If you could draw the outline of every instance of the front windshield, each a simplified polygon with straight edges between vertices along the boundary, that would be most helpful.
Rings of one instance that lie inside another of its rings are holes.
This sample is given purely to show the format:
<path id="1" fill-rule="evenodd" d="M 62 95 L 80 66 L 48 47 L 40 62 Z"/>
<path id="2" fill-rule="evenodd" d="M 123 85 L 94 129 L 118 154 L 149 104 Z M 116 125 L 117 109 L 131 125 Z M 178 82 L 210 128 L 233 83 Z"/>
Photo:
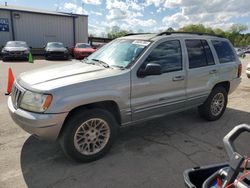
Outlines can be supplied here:
<path id="1" fill-rule="evenodd" d="M 9 41 L 11 42 L 7 42 L 6 47 L 26 47 L 24 48 L 28 47 L 26 43 L 27 42 L 19 41 Z"/>
<path id="2" fill-rule="evenodd" d="M 92 47 L 88 44 L 77 44 L 76 47 L 79 48 L 90 48 Z"/>
<path id="3" fill-rule="evenodd" d="M 95 60 L 96 60 L 104 62 L 108 64 L 109 66 L 126 67 L 134 60 L 140 55 L 140 54 L 150 43 L 149 41 L 137 40 L 118 39 L 104 46 L 88 57 L 88 61 Z"/>
<path id="4" fill-rule="evenodd" d="M 48 42 L 47 47 L 60 48 L 64 48 L 63 44 L 58 42 L 52 42 L 54 43 L 49 43 Z"/>

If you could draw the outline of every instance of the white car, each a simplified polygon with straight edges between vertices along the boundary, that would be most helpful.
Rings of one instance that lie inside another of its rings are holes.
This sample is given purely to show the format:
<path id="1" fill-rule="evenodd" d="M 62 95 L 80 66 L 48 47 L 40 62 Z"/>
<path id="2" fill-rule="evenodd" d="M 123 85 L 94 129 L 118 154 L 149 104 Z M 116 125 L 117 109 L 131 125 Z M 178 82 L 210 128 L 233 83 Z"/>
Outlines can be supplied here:
<path id="1" fill-rule="evenodd" d="M 246 73 L 248 78 L 250 78 L 250 62 L 247 66 Z"/>

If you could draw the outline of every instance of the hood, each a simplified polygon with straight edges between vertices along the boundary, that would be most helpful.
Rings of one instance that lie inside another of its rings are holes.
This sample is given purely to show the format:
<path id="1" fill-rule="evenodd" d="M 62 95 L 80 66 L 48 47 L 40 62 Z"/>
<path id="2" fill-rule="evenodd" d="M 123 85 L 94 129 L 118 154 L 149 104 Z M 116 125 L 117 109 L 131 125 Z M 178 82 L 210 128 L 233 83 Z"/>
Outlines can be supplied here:
<path id="1" fill-rule="evenodd" d="M 92 48 L 75 48 L 75 51 L 80 52 L 95 52 L 96 50 Z"/>
<path id="2" fill-rule="evenodd" d="M 27 89 L 47 91 L 53 89 L 65 86 L 92 80 L 94 80 L 105 77 L 109 77 L 116 74 L 122 70 L 116 69 L 105 68 L 101 66 L 83 63 L 79 61 L 73 62 L 66 62 L 62 64 L 56 65 L 51 66 L 23 73 L 18 77 L 17 82 Z"/>
<path id="3" fill-rule="evenodd" d="M 58 48 L 52 47 L 48 47 L 44 50 L 48 51 L 52 51 L 63 52 L 68 50 L 65 48 Z"/>
<path id="4" fill-rule="evenodd" d="M 30 49 L 26 47 L 25 47 L 4 47 L 4 50 L 9 51 L 25 51 Z"/>

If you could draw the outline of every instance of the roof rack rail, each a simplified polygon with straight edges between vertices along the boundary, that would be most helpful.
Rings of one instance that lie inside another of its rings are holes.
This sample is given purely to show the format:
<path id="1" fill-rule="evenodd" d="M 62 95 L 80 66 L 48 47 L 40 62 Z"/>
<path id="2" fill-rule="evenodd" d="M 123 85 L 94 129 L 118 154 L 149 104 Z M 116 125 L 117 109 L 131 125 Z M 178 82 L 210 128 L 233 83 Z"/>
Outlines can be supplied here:
<path id="1" fill-rule="evenodd" d="M 149 34 L 153 34 L 151 33 L 129 33 L 123 36 L 127 36 L 138 35 Z"/>
<path id="2" fill-rule="evenodd" d="M 156 35 L 157 36 L 167 35 L 176 34 L 188 34 L 203 35 L 214 36 L 218 37 L 222 37 L 224 36 L 209 33 L 197 32 L 162 32 Z"/>

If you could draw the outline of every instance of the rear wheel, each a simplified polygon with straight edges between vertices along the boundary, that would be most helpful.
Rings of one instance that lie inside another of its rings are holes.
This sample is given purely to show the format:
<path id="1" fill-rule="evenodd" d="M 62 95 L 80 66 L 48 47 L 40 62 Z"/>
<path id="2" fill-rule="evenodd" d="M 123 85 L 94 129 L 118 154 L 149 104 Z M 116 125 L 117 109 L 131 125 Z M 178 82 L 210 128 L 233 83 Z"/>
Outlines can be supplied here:
<path id="1" fill-rule="evenodd" d="M 247 74 L 247 77 L 250 78 L 250 74 Z"/>
<path id="2" fill-rule="evenodd" d="M 212 91 L 207 99 L 204 103 L 204 104 L 198 107 L 199 114 L 205 119 L 210 121 L 214 121 L 219 119 L 223 114 L 226 108 L 228 99 L 228 94 L 225 88 L 223 87 L 215 87 Z"/>
<path id="3" fill-rule="evenodd" d="M 110 112 L 100 109 L 91 109 L 89 110 L 84 110 L 74 114 L 66 121 L 65 127 L 59 139 L 62 148 L 66 155 L 74 160 L 81 162 L 88 162 L 96 160 L 102 157 L 108 152 L 112 145 L 114 141 L 118 131 L 118 125 L 115 119 Z"/>

